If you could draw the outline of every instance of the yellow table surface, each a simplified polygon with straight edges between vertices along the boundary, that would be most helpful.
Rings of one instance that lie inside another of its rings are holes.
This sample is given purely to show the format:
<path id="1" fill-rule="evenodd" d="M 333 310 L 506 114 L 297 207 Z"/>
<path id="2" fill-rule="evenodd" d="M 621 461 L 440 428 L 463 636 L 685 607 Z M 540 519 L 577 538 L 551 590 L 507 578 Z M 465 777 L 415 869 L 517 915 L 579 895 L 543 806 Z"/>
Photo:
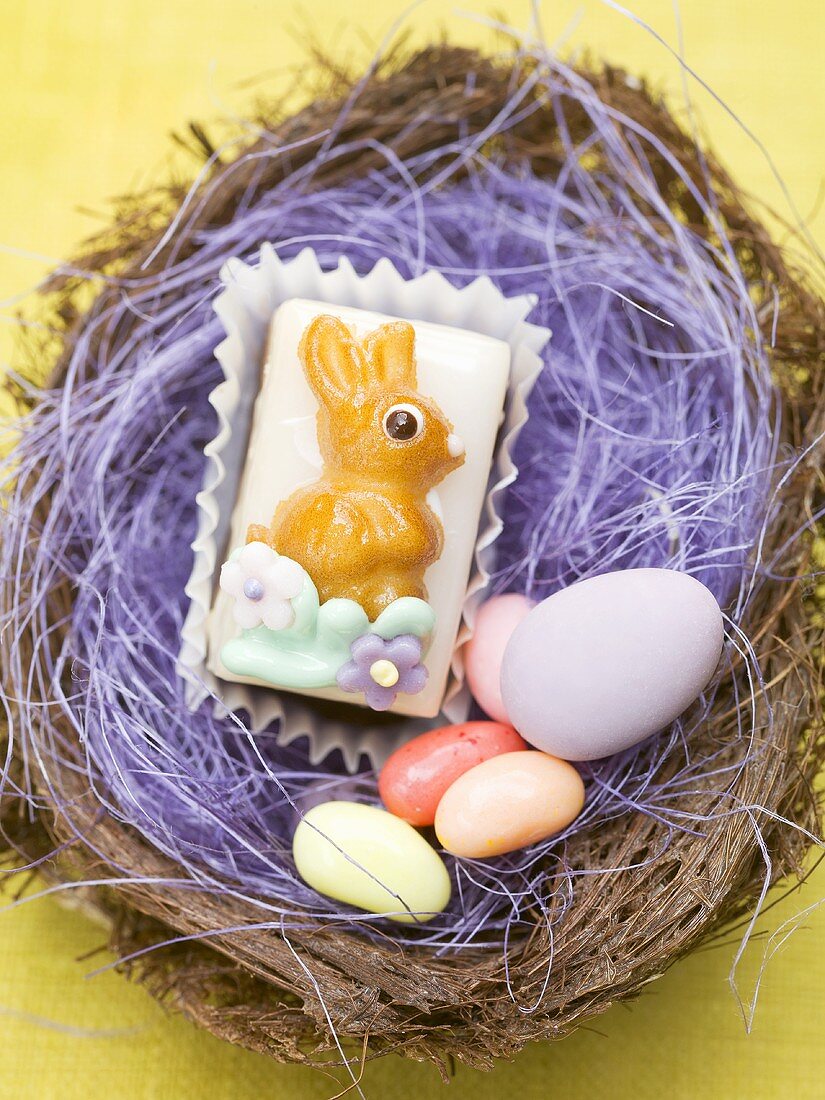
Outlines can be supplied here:
<path id="1" fill-rule="evenodd" d="M 255 0 L 5 0 L 0 5 L 0 301 L 0 362 L 14 364 L 12 316 L 16 298 L 98 224 L 108 198 L 157 178 L 167 156 L 169 132 L 189 120 L 242 111 L 251 96 L 281 89 L 305 31 L 353 58 L 366 57 L 403 11 L 394 0 L 313 0 L 312 4 Z M 453 1100 L 519 1097 L 592 1098 L 825 1098 L 822 990 L 825 979 L 825 918 L 814 907 L 767 967 L 753 1030 L 748 1036 L 726 980 L 735 946 L 717 946 L 680 963 L 631 1007 L 615 1007 L 593 1026 L 561 1044 L 536 1046 L 488 1075 L 460 1068 L 446 1095 Z M 111 972 L 85 977 L 106 959 L 101 930 L 48 898 L 0 912 L 0 1098 L 81 1098 L 322 1098 L 337 1092 L 335 1082 L 303 1067 L 282 1067 L 224 1044 L 165 1013 L 145 992 Z M 825 242 L 825 218 L 815 215 L 825 167 L 822 118 L 825 105 L 825 14 L 820 0 L 682 0 L 681 13 L 687 59 L 764 142 L 821 244 Z M 595 0 L 553 0 L 542 10 L 546 36 L 650 75 L 678 96 L 681 82 L 677 65 L 647 32 Z M 748 190 L 782 211 L 786 209 L 770 167 L 752 141 L 704 94 L 696 96 L 702 119 L 712 140 Z M 367 1097 L 430 1097 L 441 1090 L 434 1069 L 392 1058 L 369 1065 L 361 1082 Z M 489 43 L 489 30 L 434 0 L 424 1 L 410 17 L 417 42 L 448 29 L 462 42 Z M 824 870 L 762 921 L 768 932 L 823 896 Z M 674 45 L 678 37 L 670 0 L 637 0 L 634 10 Z M 463 12 L 507 11 L 513 25 L 528 26 L 529 3 L 465 0 Z M 753 941 L 740 972 L 743 991 L 750 997 L 769 939 Z"/>

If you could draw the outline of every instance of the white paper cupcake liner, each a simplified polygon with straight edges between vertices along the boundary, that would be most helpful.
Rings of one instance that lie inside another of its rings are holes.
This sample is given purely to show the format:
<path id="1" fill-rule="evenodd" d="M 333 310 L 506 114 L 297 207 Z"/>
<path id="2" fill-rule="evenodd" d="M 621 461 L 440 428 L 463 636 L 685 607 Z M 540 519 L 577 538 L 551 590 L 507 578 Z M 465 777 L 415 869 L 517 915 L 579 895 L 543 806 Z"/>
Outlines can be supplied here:
<path id="1" fill-rule="evenodd" d="M 542 366 L 540 354 L 551 333 L 524 320 L 536 302 L 532 296 L 505 297 L 486 276 L 478 279 L 457 290 L 434 270 L 406 281 L 387 258 L 379 260 L 369 274 L 360 277 L 344 256 L 333 270 L 323 271 L 313 250 L 308 248 L 290 261 L 282 262 L 271 245 L 263 244 L 257 266 L 230 259 L 220 271 L 224 289 L 214 304 L 227 335 L 214 351 L 225 376 L 208 397 L 218 416 L 218 432 L 204 449 L 206 463 L 203 486 L 197 497 L 198 521 L 192 570 L 185 590 L 191 602 L 183 627 L 177 669 L 187 685 L 187 703 L 195 710 L 211 695 L 222 711 L 246 711 L 254 733 L 279 720 L 278 743 L 286 744 L 306 736 L 310 762 L 317 763 L 338 749 L 349 771 L 356 771 L 362 754 L 377 768 L 402 743 L 425 729 L 466 719 L 471 701 L 464 682 L 461 648 L 472 635 L 476 612 L 495 566 L 495 542 L 503 527 L 500 511 L 504 490 L 518 477 L 511 450 L 527 418 L 527 398 Z M 268 688 L 221 681 L 208 670 L 207 621 L 214 598 L 220 567 L 227 552 L 232 513 L 240 482 L 271 319 L 281 302 L 298 297 L 366 309 L 413 321 L 424 321 L 475 331 L 507 342 L 511 349 L 511 371 L 502 424 L 475 550 L 473 574 L 469 581 L 442 715 L 433 721 L 398 717 L 380 721 L 368 710 L 358 711 L 358 722 L 333 719 L 310 700 Z"/>

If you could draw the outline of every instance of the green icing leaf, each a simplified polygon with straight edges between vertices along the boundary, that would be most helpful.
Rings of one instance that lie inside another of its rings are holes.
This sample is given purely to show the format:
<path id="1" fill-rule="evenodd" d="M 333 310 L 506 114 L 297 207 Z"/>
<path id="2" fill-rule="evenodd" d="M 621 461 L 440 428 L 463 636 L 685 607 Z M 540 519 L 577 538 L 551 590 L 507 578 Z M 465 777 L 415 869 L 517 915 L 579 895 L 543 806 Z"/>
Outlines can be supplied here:
<path id="1" fill-rule="evenodd" d="M 436 620 L 435 613 L 429 604 L 419 598 L 411 597 L 402 597 L 391 604 L 381 613 L 371 628 L 373 632 L 388 640 L 401 634 L 411 634 L 423 638 L 432 633 Z"/>

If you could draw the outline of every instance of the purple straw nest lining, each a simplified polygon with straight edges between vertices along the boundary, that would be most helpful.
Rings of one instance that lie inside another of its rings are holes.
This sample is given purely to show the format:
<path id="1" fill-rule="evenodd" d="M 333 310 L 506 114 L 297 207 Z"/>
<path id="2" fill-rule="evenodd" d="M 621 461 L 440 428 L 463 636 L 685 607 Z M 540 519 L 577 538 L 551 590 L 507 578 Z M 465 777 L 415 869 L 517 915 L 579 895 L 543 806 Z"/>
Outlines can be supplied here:
<path id="1" fill-rule="evenodd" d="M 795 599 L 811 515 L 805 469 L 822 422 L 817 378 L 784 372 L 784 362 L 821 363 L 818 303 L 794 283 L 766 233 L 747 219 L 726 176 L 701 156 L 660 105 L 613 73 L 588 78 L 541 54 L 493 62 L 446 46 L 369 76 L 288 120 L 270 119 L 253 147 L 207 145 L 208 162 L 187 194 L 173 188 L 129 206 L 118 226 L 47 287 L 65 330 L 55 385 L 38 394 L 6 471 L 2 547 L 5 676 L 10 746 L 2 786 L 6 838 L 31 862 L 41 853 L 11 822 L 22 802 L 42 816 L 80 880 L 106 881 L 109 908 L 127 904 L 161 922 L 134 950 L 183 935 L 210 942 L 243 967 L 239 942 L 254 932 L 282 961 L 252 966 L 259 981 L 292 990 L 306 1018 L 265 1039 L 250 1025 L 238 1040 L 284 1057 L 298 1057 L 297 1036 L 362 1035 L 436 1058 L 449 1038 L 378 1027 L 367 1010 L 356 1022 L 335 1010 L 335 987 L 383 986 L 342 960 L 359 943 L 398 963 L 484 970 L 489 986 L 453 1036 L 454 1053 L 506 1053 L 536 1034 L 559 1033 L 641 982 L 676 953 L 763 893 L 776 874 L 797 864 L 817 814 L 806 783 L 815 765 L 794 757 L 812 720 L 811 669 L 769 640 L 796 632 L 799 654 L 812 644 L 801 616 L 780 624 Z M 657 738 L 619 756 L 584 767 L 586 811 L 564 834 L 511 856 L 475 862 L 446 856 L 454 891 L 448 910 L 422 927 L 392 924 L 319 896 L 296 875 L 290 843 L 301 809 L 328 797 L 378 802 L 374 773 L 348 777 L 334 758 L 312 768 L 301 743 L 279 748 L 274 729 L 252 737 L 241 713 L 218 717 L 210 700 L 191 714 L 175 670 L 206 444 L 217 428 L 208 395 L 222 375 L 212 353 L 224 334 L 212 310 L 221 265 L 232 256 L 252 263 L 267 240 L 285 260 L 310 245 L 328 267 L 344 255 L 364 274 L 384 255 L 409 277 L 434 268 L 459 286 L 484 273 L 507 294 L 534 294 L 533 321 L 554 331 L 516 456 L 521 476 L 508 495 L 495 590 L 524 592 L 536 599 L 606 570 L 655 565 L 689 572 L 710 587 L 728 614 L 722 671 L 696 707 Z M 582 974 L 587 929 L 576 911 L 595 881 L 616 921 L 655 922 L 632 948 L 632 979 L 567 988 L 568 1015 L 554 998 L 570 979 L 557 960 L 576 946 Z M 668 943 L 669 884 L 685 865 L 703 896 Z M 450 995 L 421 987 L 384 998 L 397 1014 L 446 1011 Z M 321 928 L 334 946 L 286 966 L 303 934 Z M 738 855 L 695 854 L 733 828 Z M 781 660 L 794 670 L 779 693 L 765 684 Z M 88 313 L 73 312 L 89 278 L 100 293 Z M 500 1041 L 493 1038 L 483 1004 L 498 1004 Z"/>

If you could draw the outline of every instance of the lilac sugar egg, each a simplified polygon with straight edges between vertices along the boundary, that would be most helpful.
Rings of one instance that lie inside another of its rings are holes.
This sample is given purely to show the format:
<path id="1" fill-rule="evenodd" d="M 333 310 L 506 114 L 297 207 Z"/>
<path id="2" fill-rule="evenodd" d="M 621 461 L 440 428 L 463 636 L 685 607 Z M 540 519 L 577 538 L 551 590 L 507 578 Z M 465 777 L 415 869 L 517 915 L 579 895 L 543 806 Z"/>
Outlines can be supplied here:
<path id="1" fill-rule="evenodd" d="M 596 760 L 633 746 L 668 726 L 699 696 L 718 666 L 724 635 L 722 612 L 714 596 L 702 583 L 687 574 L 665 569 L 635 569 L 612 572 L 580 582 L 556 593 L 534 608 L 514 630 L 503 657 L 501 679 L 502 698 L 509 720 L 526 741 L 545 752 L 570 761 Z"/>

